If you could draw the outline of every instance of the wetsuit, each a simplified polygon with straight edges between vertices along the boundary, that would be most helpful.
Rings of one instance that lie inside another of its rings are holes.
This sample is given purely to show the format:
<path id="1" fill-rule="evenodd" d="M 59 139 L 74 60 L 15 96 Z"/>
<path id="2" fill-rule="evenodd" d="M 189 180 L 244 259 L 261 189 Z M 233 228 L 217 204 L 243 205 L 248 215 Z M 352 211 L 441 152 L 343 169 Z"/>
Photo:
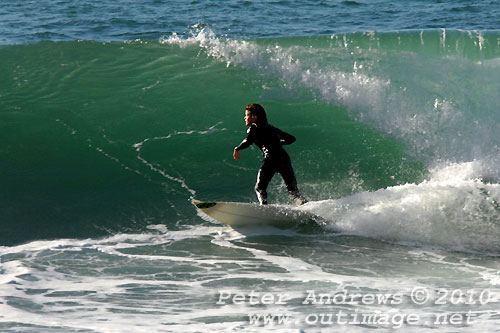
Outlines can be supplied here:
<path id="1" fill-rule="evenodd" d="M 308 201 L 299 193 L 292 164 L 289 156 L 282 146 L 295 142 L 295 137 L 263 121 L 254 123 L 249 126 L 246 138 L 234 150 L 239 151 L 247 148 L 253 144 L 257 145 L 262 152 L 264 157 L 263 163 L 258 173 L 257 181 L 255 189 L 259 202 L 263 205 L 267 204 L 267 188 L 271 180 L 275 173 L 280 173 L 284 180 L 290 195 L 297 204 L 302 204 Z"/>

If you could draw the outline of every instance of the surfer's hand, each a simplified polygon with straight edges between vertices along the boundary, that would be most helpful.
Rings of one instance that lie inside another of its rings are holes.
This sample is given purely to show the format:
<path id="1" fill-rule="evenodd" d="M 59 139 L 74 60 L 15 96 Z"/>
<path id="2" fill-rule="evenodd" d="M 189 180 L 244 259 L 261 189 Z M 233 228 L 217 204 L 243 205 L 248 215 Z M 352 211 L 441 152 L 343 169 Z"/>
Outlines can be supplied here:
<path id="1" fill-rule="evenodd" d="M 240 160 L 241 158 L 241 152 L 236 150 L 233 151 L 233 156 L 235 160 Z"/>

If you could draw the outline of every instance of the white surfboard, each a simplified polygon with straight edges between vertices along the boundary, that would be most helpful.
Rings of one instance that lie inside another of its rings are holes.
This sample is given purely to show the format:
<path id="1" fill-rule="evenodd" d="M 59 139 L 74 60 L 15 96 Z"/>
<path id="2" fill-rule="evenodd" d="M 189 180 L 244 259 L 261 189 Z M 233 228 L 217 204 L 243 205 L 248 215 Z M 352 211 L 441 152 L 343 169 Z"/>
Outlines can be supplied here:
<path id="1" fill-rule="evenodd" d="M 260 205 L 251 203 L 231 202 L 215 202 L 193 201 L 193 204 L 204 214 L 218 221 L 231 226 L 238 226 L 258 224 L 276 224 L 305 223 L 318 219 L 315 215 L 311 213 L 283 206 L 271 205 Z"/>

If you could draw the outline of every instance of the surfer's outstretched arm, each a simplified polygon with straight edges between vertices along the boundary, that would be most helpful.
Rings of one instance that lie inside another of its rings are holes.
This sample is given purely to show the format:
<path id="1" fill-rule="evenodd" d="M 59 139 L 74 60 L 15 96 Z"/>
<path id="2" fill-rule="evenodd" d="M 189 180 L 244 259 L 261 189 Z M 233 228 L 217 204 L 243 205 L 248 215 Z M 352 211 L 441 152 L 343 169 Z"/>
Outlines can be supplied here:
<path id="1" fill-rule="evenodd" d="M 233 155 L 234 159 L 239 160 L 241 159 L 241 153 L 240 151 L 249 147 L 253 144 L 255 139 L 256 133 L 255 134 L 256 129 L 255 126 L 250 126 L 247 130 L 247 136 L 243 140 L 238 146 L 234 148 Z"/>

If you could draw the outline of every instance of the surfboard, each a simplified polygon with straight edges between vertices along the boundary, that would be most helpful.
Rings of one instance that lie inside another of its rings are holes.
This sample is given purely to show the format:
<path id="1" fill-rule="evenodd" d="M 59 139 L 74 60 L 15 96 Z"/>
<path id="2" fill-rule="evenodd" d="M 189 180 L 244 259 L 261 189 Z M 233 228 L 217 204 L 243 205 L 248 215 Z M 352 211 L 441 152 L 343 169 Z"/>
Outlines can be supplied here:
<path id="1" fill-rule="evenodd" d="M 317 218 L 314 214 L 291 207 L 275 205 L 261 205 L 252 203 L 232 202 L 219 202 L 193 201 L 193 203 L 201 213 L 213 219 L 230 226 L 238 226 L 264 224 L 270 224 L 274 225 L 279 224 L 308 223 Z"/>

